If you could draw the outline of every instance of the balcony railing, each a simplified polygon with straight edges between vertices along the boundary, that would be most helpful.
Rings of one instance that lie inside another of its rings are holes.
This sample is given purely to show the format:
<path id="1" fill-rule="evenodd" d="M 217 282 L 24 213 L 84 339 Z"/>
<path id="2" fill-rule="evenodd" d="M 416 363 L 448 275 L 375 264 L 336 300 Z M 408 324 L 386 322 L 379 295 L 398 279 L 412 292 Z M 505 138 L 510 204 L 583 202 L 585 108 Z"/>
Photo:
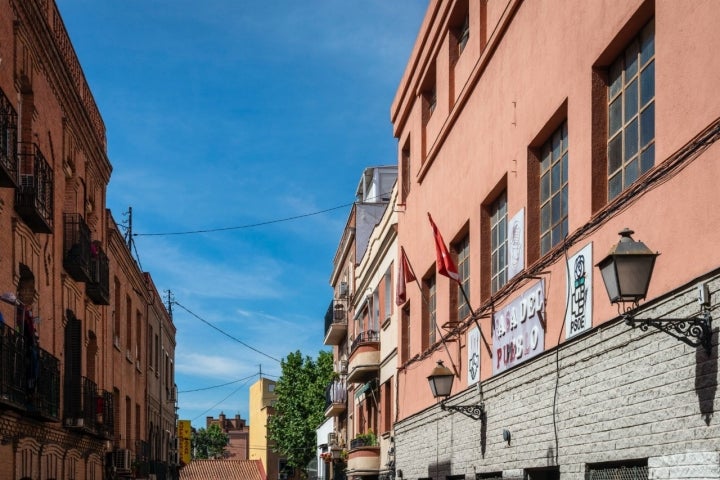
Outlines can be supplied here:
<path id="1" fill-rule="evenodd" d="M 380 340 L 380 336 L 378 331 L 373 330 L 370 330 L 359 333 L 353 340 L 350 350 L 351 353 L 358 347 L 363 344 L 372 343 L 378 343 Z"/>
<path id="2" fill-rule="evenodd" d="M 53 421 L 59 420 L 60 391 L 60 379 L 59 360 L 16 331 L 5 325 L 0 324 L 0 402 L 20 410 L 44 420 Z"/>
<path id="3" fill-rule="evenodd" d="M 107 256 L 96 241 L 91 245 L 90 264 L 89 272 L 90 276 L 89 280 L 86 284 L 86 293 L 96 305 L 110 305 L 109 278 L 109 261 Z"/>
<path id="4" fill-rule="evenodd" d="M 347 401 L 347 386 L 345 381 L 339 380 L 335 380 L 326 387 L 326 408 L 333 404 L 345 404 Z"/>
<path id="5" fill-rule="evenodd" d="M 113 398 L 112 393 L 99 389 L 93 381 L 85 377 L 76 377 L 74 378 L 66 378 L 65 387 L 64 425 L 69 428 L 78 429 L 105 438 L 112 438 L 114 428 L 113 413 Z"/>
<path id="6" fill-rule="evenodd" d="M 0 89 L 0 187 L 17 187 L 18 174 L 17 167 L 18 158 L 17 155 L 17 122 L 18 116 L 9 100 Z"/>
<path id="7" fill-rule="evenodd" d="M 325 316 L 325 332 L 324 343 L 327 345 L 338 345 L 344 341 L 347 333 L 347 316 L 344 303 L 337 301 L 331 301 Z"/>
<path id="8" fill-rule="evenodd" d="M 38 233 L 52 233 L 53 227 L 53 171 L 37 145 L 32 143 L 20 143 L 19 159 L 19 186 L 16 193 L 15 209 L 25 222 L 34 231 Z"/>
<path id="9" fill-rule="evenodd" d="M 63 265 L 68 274 L 74 279 L 81 282 L 87 282 L 90 278 L 90 267 L 91 237 L 90 230 L 82 216 L 77 213 L 65 213 L 63 217 L 64 221 L 64 252 Z"/>

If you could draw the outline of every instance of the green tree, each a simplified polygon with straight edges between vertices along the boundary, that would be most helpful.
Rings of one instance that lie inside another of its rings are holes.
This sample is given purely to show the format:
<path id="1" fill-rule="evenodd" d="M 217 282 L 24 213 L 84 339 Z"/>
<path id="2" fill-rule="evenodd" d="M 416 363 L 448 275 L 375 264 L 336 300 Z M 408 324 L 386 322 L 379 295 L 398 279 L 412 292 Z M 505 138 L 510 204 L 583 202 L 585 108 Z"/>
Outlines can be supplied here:
<path id="1" fill-rule="evenodd" d="M 316 457 L 316 430 L 324 420 L 325 398 L 325 391 L 334 376 L 332 352 L 320 351 L 316 362 L 307 356 L 303 358 L 299 350 L 288 355 L 281 363 L 281 374 L 275 386 L 276 399 L 274 415 L 270 417 L 268 425 L 268 438 L 275 443 L 275 449 L 287 459 L 288 465 L 304 473 L 307 465 Z"/>
<path id="2" fill-rule="evenodd" d="M 192 459 L 201 459 L 218 458 L 223 456 L 225 449 L 229 442 L 229 436 L 216 424 L 211 424 L 207 429 L 201 428 L 192 434 L 191 439 Z"/>

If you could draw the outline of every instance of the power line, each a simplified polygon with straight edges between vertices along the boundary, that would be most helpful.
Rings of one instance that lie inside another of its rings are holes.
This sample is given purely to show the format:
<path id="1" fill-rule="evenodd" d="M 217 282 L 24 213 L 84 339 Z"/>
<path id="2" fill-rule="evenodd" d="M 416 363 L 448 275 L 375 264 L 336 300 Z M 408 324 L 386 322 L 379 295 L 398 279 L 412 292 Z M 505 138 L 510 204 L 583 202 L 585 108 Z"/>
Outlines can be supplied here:
<path id="1" fill-rule="evenodd" d="M 178 394 L 183 393 L 189 393 L 203 391 L 222 387 L 240 382 L 245 381 L 259 374 L 256 373 L 247 377 L 222 384 L 202 388 L 194 389 L 190 390 L 178 391 Z"/>
<path id="2" fill-rule="evenodd" d="M 343 208 L 349 207 L 358 202 L 352 202 L 309 213 L 255 223 L 237 226 L 185 231 L 171 232 L 135 233 L 131 230 L 126 234 L 130 237 L 139 236 L 168 236 L 185 235 L 203 233 L 208 233 L 233 230 L 245 229 L 285 222 L 318 215 Z M 385 192 L 378 195 L 366 198 L 362 201 L 369 201 L 379 199 L 388 199 L 392 192 Z"/>
<path id="3" fill-rule="evenodd" d="M 239 343 L 249 349 L 281 364 L 281 360 L 271 356 L 251 346 L 226 332 L 207 321 L 196 314 L 183 305 L 176 301 L 173 301 L 173 304 L 181 308 L 191 315 L 227 337 Z"/>
<path id="4" fill-rule="evenodd" d="M 231 397 L 232 396 L 236 394 L 239 390 L 245 386 L 245 383 L 241 385 L 227 396 L 205 411 L 191 420 L 191 422 L 203 416 Z"/>
<path id="5" fill-rule="evenodd" d="M 132 236 L 160 236 L 183 235 L 224 231 L 244 229 L 252 228 L 272 224 L 290 221 L 302 218 L 318 215 L 353 205 L 353 203 L 349 203 L 314 212 L 278 219 L 238 226 L 207 229 L 175 232 L 153 233 L 133 233 Z"/>

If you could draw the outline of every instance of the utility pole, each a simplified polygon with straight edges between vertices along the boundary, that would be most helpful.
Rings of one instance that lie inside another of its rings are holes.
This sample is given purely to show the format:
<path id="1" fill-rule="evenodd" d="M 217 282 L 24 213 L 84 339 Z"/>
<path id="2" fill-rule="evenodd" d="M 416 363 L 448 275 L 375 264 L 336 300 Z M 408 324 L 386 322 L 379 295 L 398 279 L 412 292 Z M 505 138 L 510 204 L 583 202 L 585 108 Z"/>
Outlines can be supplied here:
<path id="1" fill-rule="evenodd" d="M 172 306 L 174 302 L 171 290 L 167 289 L 169 290 L 166 290 L 167 296 L 167 303 L 166 307 L 171 321 L 173 320 Z"/>

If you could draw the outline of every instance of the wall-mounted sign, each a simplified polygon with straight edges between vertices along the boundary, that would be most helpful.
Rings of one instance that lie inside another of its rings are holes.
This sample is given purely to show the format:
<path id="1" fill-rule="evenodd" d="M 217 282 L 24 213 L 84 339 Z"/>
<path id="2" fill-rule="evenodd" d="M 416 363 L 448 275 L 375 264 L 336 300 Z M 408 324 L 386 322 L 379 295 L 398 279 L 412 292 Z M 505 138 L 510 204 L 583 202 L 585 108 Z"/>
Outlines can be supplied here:
<path id="1" fill-rule="evenodd" d="M 178 451 L 180 462 L 183 465 L 189 464 L 191 460 L 191 420 L 178 420 Z"/>
<path id="2" fill-rule="evenodd" d="M 568 273 L 567 284 L 567 311 L 565 322 L 566 340 L 591 328 L 592 324 L 592 287 L 593 273 L 592 242 L 568 259 L 567 269 Z"/>
<path id="3" fill-rule="evenodd" d="M 540 279 L 522 294 L 505 307 L 494 314 L 493 319 L 493 374 L 499 373 L 535 356 L 544 351 L 544 307 L 545 303 L 544 290 L 544 280 Z"/>
<path id="4" fill-rule="evenodd" d="M 475 384 L 480 380 L 480 330 L 476 327 L 468 332 L 467 337 L 468 359 L 468 380 L 467 382 L 468 386 Z"/>
<path id="5" fill-rule="evenodd" d="M 523 270 L 525 266 L 524 262 L 525 258 L 524 237 L 524 209 L 521 209 L 510 221 L 508 225 L 508 279 L 510 279 Z"/>

